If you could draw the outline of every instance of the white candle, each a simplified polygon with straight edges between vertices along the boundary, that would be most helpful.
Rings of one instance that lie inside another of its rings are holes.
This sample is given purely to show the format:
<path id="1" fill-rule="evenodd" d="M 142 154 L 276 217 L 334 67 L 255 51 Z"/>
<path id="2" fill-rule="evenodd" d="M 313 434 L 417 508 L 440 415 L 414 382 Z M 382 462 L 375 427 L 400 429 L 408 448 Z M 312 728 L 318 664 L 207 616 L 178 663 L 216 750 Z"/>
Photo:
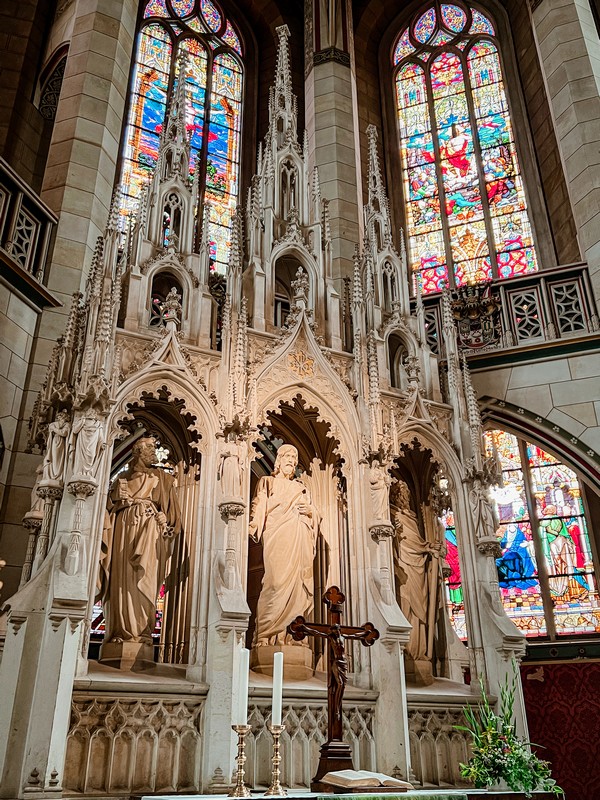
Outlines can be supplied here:
<path id="1" fill-rule="evenodd" d="M 249 650 L 243 647 L 240 652 L 239 667 L 238 702 L 237 716 L 236 725 L 247 725 L 248 690 L 249 674 Z"/>
<path id="2" fill-rule="evenodd" d="M 282 701 L 283 679 L 283 652 L 277 652 L 274 654 L 273 673 L 272 711 L 271 720 L 271 725 L 281 725 L 282 715 Z"/>

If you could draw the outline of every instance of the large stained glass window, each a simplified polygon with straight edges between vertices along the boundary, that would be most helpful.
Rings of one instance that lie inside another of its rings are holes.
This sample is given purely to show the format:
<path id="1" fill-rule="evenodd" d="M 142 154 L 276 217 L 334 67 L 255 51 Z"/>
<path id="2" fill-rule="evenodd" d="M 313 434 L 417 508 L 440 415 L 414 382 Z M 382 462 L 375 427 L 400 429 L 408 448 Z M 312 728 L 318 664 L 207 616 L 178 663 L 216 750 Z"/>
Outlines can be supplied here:
<path id="1" fill-rule="evenodd" d="M 228 259 L 231 223 L 237 200 L 239 177 L 239 153 L 243 83 L 242 48 L 240 39 L 231 23 L 212 0 L 147 0 L 138 39 L 128 120 L 125 135 L 121 184 L 123 194 L 122 215 L 124 221 L 136 210 L 143 187 L 149 182 L 157 162 L 159 143 L 171 96 L 180 78 L 178 53 L 185 51 L 185 81 L 187 101 L 187 126 L 191 146 L 190 181 L 198 169 L 201 192 L 199 206 L 208 205 L 211 260 L 218 271 L 224 272 Z"/>
<path id="2" fill-rule="evenodd" d="M 405 197 L 410 262 L 417 288 L 423 293 L 535 272 L 537 263 L 505 89 L 505 85 L 494 25 L 483 13 L 462 2 L 438 3 L 419 12 L 399 36 L 393 51 L 397 111 Z"/>
<path id="3" fill-rule="evenodd" d="M 552 639 L 567 635 L 600 633 L 600 600 L 594 568 L 592 551 L 579 483 L 576 473 L 548 452 L 505 431 L 493 430 L 485 433 L 486 452 L 500 459 L 503 483 L 490 492 L 498 515 L 502 553 L 497 562 L 499 587 L 506 613 L 527 637 L 548 637 Z M 463 597 L 455 592 L 460 586 L 460 572 L 457 580 L 447 579 L 450 616 L 459 636 L 465 636 Z M 452 516 L 445 521 L 449 553 L 457 541 Z"/>

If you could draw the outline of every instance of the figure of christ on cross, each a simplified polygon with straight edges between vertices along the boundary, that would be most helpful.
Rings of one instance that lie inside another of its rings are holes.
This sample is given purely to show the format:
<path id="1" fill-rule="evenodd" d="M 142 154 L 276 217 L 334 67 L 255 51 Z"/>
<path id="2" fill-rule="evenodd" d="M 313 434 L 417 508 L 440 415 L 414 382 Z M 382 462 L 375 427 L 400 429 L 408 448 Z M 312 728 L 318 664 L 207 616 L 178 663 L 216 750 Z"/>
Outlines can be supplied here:
<path id="1" fill-rule="evenodd" d="M 345 601 L 345 596 L 336 585 L 328 589 L 323 598 L 328 610 L 327 617 L 327 624 L 307 622 L 302 615 L 298 617 L 286 628 L 294 640 L 300 641 L 307 636 L 315 636 L 328 640 L 327 657 L 328 685 L 328 741 L 321 747 L 321 755 L 317 772 L 311 783 L 311 791 L 323 791 L 326 787 L 320 783 L 321 779 L 327 772 L 353 768 L 351 751 L 349 745 L 343 741 L 342 715 L 343 711 L 343 697 L 347 680 L 348 664 L 345 652 L 345 643 L 347 639 L 359 640 L 363 646 L 371 646 L 379 637 L 379 633 L 369 621 L 360 627 L 341 625 L 342 607 Z"/>

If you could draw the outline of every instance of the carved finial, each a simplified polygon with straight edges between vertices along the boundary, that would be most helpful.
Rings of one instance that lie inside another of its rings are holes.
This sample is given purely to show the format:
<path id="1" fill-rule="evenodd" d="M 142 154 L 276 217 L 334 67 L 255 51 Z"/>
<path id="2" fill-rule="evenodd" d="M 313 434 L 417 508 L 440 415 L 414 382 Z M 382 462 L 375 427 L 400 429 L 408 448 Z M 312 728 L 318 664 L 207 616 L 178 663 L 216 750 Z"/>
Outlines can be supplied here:
<path id="1" fill-rule="evenodd" d="M 295 280 L 291 281 L 291 286 L 293 294 L 293 298 L 296 302 L 301 301 L 308 302 L 309 284 L 309 279 L 307 274 L 301 266 L 299 266 L 296 275 Z"/>
<path id="2" fill-rule="evenodd" d="M 353 275 L 352 298 L 352 302 L 355 307 L 363 304 L 363 290 L 361 276 L 361 266 L 360 255 L 358 245 L 356 245 L 353 256 Z"/>
<path id="3" fill-rule="evenodd" d="M 229 266 L 230 270 L 236 273 L 241 273 L 243 266 L 244 247 L 243 236 L 243 210 L 241 206 L 237 206 L 232 219 L 231 246 L 229 260 Z"/>
<path id="4" fill-rule="evenodd" d="M 112 197 L 109 212 L 106 230 L 107 237 L 110 233 L 117 232 L 119 228 L 119 220 L 122 197 L 122 190 L 119 184 L 114 191 Z"/>
<path id="5" fill-rule="evenodd" d="M 287 90 L 291 93 L 291 76 L 290 63 L 289 46 L 288 41 L 291 35 L 288 25 L 284 24 L 276 28 L 276 33 L 279 40 L 276 71 L 276 87 Z"/>

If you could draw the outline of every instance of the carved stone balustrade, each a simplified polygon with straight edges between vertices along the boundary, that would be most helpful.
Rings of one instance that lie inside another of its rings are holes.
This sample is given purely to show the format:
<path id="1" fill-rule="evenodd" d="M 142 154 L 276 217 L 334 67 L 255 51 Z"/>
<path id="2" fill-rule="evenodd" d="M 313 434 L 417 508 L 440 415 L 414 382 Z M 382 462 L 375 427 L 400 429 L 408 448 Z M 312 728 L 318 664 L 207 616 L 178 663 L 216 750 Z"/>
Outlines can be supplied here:
<path id="1" fill-rule="evenodd" d="M 584 337 L 598 332 L 600 326 L 597 309 L 586 263 L 579 263 L 551 269 L 505 281 L 497 281 L 451 291 L 451 308 L 458 332 L 459 346 L 464 353 L 495 351 L 513 347 L 525 347 L 553 341 Z M 445 356 L 441 333 L 441 294 L 423 296 L 425 324 L 428 344 L 437 355 Z"/>
<path id="2" fill-rule="evenodd" d="M 50 246 L 53 230 L 58 220 L 52 212 L 6 162 L 0 157 L 0 272 L 14 285 L 22 291 L 40 307 L 47 305 L 59 305 L 44 287 L 46 262 Z"/>

